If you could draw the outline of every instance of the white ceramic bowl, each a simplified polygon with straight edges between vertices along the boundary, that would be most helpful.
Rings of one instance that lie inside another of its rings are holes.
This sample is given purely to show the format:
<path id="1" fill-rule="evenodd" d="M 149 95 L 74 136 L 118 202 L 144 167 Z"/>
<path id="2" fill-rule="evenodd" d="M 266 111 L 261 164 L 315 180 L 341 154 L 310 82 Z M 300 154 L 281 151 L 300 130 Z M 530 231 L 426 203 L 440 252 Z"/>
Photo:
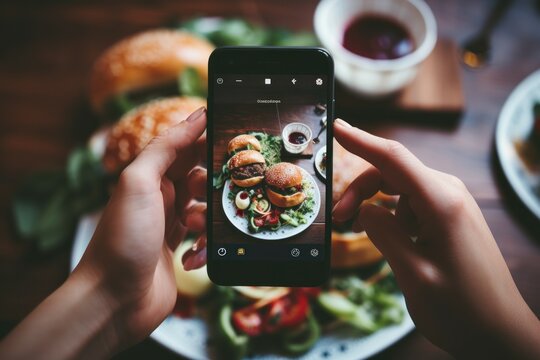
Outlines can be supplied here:
<path id="1" fill-rule="evenodd" d="M 312 138 L 312 132 L 309 126 L 302 123 L 297 122 L 286 125 L 282 132 L 282 137 L 284 145 L 286 151 L 293 154 L 298 154 L 303 152 L 307 147 Z M 301 144 L 294 144 L 288 141 L 289 135 L 294 132 L 298 132 L 304 134 L 307 140 Z"/>
<path id="2" fill-rule="evenodd" d="M 437 37 L 436 21 L 428 5 L 423 0 L 322 0 L 315 11 L 314 22 L 315 31 L 323 47 L 331 53 L 334 59 L 336 78 L 346 87 L 359 94 L 370 97 L 378 97 L 388 95 L 400 90 L 414 79 L 417 73 L 419 65 L 428 57 L 435 45 Z M 360 56 L 349 51 L 342 46 L 343 37 L 347 24 L 363 14 L 371 14 L 378 15 L 393 19 L 407 28 L 415 43 L 415 49 L 412 53 L 400 58 L 389 60 L 375 60 Z"/>

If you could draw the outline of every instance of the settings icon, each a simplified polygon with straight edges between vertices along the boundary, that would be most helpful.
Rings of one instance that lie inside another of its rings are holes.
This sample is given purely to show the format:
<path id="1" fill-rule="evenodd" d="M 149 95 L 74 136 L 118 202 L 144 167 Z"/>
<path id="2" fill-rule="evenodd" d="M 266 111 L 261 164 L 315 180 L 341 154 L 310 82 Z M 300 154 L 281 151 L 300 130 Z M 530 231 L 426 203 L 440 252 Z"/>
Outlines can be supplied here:
<path id="1" fill-rule="evenodd" d="M 315 82 L 317 86 L 319 86 L 323 84 L 323 80 L 321 78 L 317 78 Z"/>

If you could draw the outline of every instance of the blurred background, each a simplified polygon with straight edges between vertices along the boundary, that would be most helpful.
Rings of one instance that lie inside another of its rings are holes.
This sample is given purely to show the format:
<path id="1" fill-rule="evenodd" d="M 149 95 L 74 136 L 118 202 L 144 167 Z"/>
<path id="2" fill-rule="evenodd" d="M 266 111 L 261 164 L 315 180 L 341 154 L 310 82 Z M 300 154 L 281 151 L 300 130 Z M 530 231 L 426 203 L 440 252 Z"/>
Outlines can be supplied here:
<path id="1" fill-rule="evenodd" d="M 137 1 L 65 0 L 31 1 L 20 0 L 0 4 L 0 189 L 0 336 L 4 336 L 41 301 L 64 281 L 69 274 L 75 218 L 63 224 L 64 233 L 41 243 L 26 239 L 13 210 L 13 204 L 28 178 L 37 172 L 64 171 L 67 161 L 81 171 L 77 177 L 96 164 L 84 159 L 84 154 L 73 160 L 73 150 L 85 145 L 92 134 L 107 121 L 90 105 L 89 92 L 92 66 L 104 51 L 120 40 L 142 31 L 162 27 L 176 28 L 202 15 L 240 19 L 254 26 L 241 29 L 240 38 L 264 28 L 283 35 L 292 44 L 322 41 L 320 31 L 331 32 L 322 24 L 315 38 L 314 16 L 318 1 L 311 0 L 237 1 Z M 511 92 L 521 81 L 540 67 L 540 4 L 533 0 L 499 1 L 444 1 L 426 0 L 436 22 L 436 44 L 428 50 L 409 81 L 399 87 L 397 93 L 375 98 L 347 83 L 336 82 L 337 116 L 373 133 L 400 141 L 429 166 L 455 175 L 462 179 L 479 204 L 498 243 L 521 293 L 534 312 L 540 315 L 540 222 L 529 205 L 525 205 L 514 183 L 507 181 L 507 171 L 502 168 L 495 136 L 501 110 Z M 429 343 L 421 334 L 414 330 L 373 358 L 380 359 L 445 359 L 450 357 Z M 117 357 L 150 356 L 177 358 L 177 354 L 149 339 Z M 107 196 L 98 189 L 93 195 L 97 203 L 87 202 L 78 210 L 96 210 Z M 321 15 L 325 21 L 340 23 L 339 13 L 328 11 Z M 538 95 L 540 85 L 537 81 L 532 90 Z M 337 49 L 333 57 L 342 59 Z M 30 192 L 22 194 L 23 198 L 33 196 Z M 528 178 L 536 181 L 538 172 Z M 367 73 L 376 71 L 368 66 Z"/>

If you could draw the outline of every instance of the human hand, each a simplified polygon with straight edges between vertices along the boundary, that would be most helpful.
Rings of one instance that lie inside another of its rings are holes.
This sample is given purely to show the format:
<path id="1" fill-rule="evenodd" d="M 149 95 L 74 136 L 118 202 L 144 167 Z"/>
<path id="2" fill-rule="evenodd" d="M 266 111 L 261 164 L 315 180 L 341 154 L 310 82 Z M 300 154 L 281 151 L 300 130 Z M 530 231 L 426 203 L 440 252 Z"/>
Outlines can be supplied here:
<path id="1" fill-rule="evenodd" d="M 205 153 L 204 131 L 206 123 L 206 110 L 202 108 L 193 113 L 187 120 L 169 129 L 152 140 L 133 162 L 121 173 L 118 184 L 103 214 L 89 247 L 74 272 L 74 277 L 83 274 L 99 280 L 104 297 L 112 303 L 111 307 L 122 309 L 122 315 L 117 318 L 118 340 L 122 347 L 139 341 L 151 333 L 173 309 L 177 297 L 172 258 L 173 252 L 188 230 L 202 234 L 197 244 L 205 243 L 205 223 L 206 203 L 193 200 L 206 198 L 206 170 L 196 166 Z M 195 266 L 206 261 L 206 251 L 190 251 L 191 256 L 186 262 Z"/>
<path id="2" fill-rule="evenodd" d="M 520 358 L 540 358 L 540 324 L 519 293 L 504 260 L 476 202 L 458 178 L 427 167 L 401 144 L 371 135 L 337 119 L 334 124 L 335 136 L 340 144 L 373 165 L 353 181 L 333 210 L 334 221 L 341 222 L 354 217 L 353 230 L 365 229 L 370 238 L 387 259 L 405 296 L 408 309 L 419 330 L 435 344 L 459 357 Z M 362 202 L 379 191 L 400 196 L 395 214 L 384 208 Z"/>

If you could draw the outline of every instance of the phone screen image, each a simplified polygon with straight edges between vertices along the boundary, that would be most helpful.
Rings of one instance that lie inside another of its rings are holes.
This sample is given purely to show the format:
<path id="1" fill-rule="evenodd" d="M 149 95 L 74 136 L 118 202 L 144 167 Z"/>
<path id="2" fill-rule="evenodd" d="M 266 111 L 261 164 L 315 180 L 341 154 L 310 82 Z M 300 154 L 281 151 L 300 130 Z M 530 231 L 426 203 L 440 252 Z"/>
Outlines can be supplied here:
<path id="1" fill-rule="evenodd" d="M 211 225 L 211 244 L 207 255 L 210 261 L 241 266 L 248 263 L 268 264 L 268 271 L 276 271 L 280 265 L 295 264 L 314 264 L 327 262 L 327 242 L 330 226 L 327 220 L 330 190 L 327 181 L 327 164 L 332 145 L 327 128 L 329 116 L 328 101 L 328 78 L 326 74 L 239 74 L 215 72 L 213 85 L 211 133 L 212 173 Z"/>

